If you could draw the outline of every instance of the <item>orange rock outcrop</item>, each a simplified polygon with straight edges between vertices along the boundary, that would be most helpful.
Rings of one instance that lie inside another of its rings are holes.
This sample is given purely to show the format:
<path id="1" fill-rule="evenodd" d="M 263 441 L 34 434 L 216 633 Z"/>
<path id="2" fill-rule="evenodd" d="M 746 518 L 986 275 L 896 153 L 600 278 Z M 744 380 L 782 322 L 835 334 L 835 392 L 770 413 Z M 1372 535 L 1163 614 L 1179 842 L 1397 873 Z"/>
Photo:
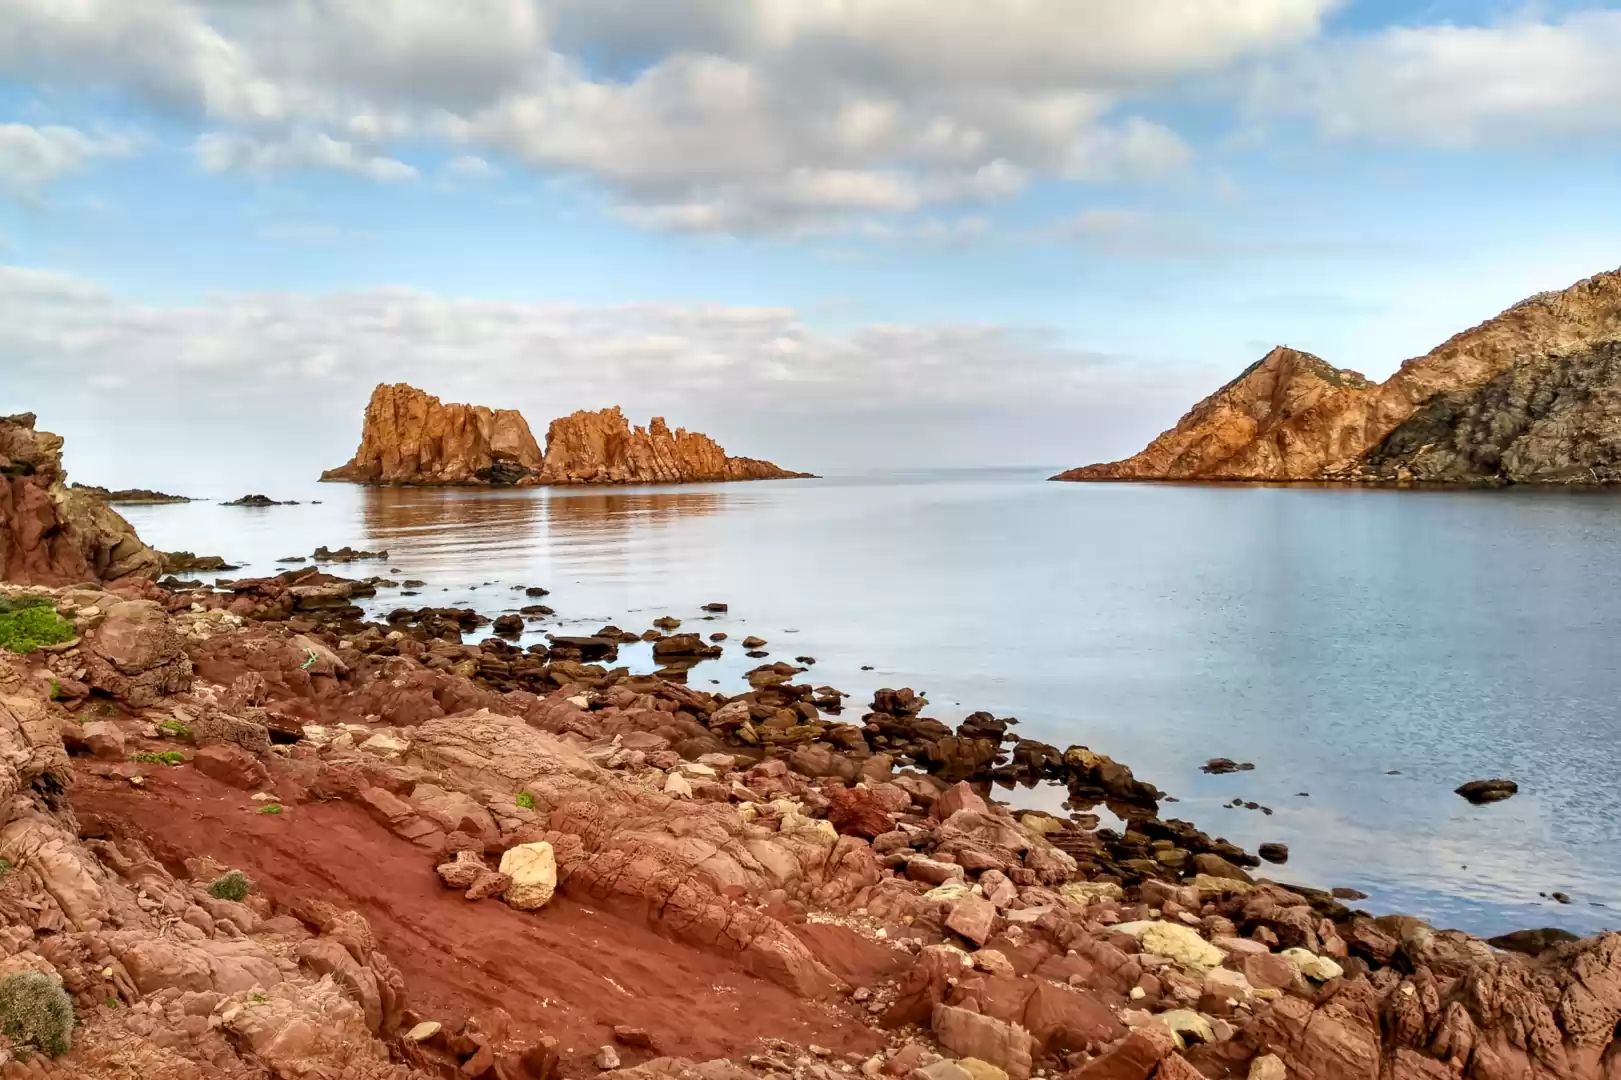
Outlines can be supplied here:
<path id="1" fill-rule="evenodd" d="M 1054 480 L 1221 480 L 1276 481 L 1427 479 L 1449 482 L 1608 479 L 1601 461 L 1586 462 L 1582 456 L 1608 455 L 1610 417 L 1589 408 L 1580 422 L 1588 426 L 1573 450 L 1567 423 L 1559 425 L 1560 446 L 1550 451 L 1539 405 L 1513 384 L 1530 381 L 1604 397 L 1610 368 L 1591 362 L 1588 351 L 1621 338 L 1621 272 L 1597 274 L 1562 291 L 1538 294 L 1404 365 L 1381 385 L 1304 353 L 1280 346 L 1192 410 L 1133 458 L 1069 470 Z M 1497 412 L 1500 423 L 1530 436 L 1508 446 L 1471 423 L 1482 407 Z M 1514 464 L 1500 469 L 1499 457 Z"/>
<path id="2" fill-rule="evenodd" d="M 672 432 L 661 417 L 654 417 L 647 428 L 632 427 L 617 406 L 597 411 L 579 411 L 551 422 L 540 482 L 551 484 L 639 484 L 799 478 L 808 475 L 784 470 L 767 461 L 743 457 L 731 457 L 709 436 L 679 428 Z"/>
<path id="3" fill-rule="evenodd" d="M 380 384 L 374 391 L 365 413 L 361 444 L 349 464 L 322 473 L 322 481 L 392 484 L 452 485 L 509 484 L 531 481 L 538 475 L 543 455 L 522 415 L 515 410 L 492 410 L 483 406 L 448 404 L 407 384 Z"/>
<path id="4" fill-rule="evenodd" d="M 366 410 L 361 445 L 350 463 L 323 473 L 321 480 L 379 484 L 422 485 L 653 484 L 795 478 L 809 475 L 787 471 L 763 460 L 730 456 L 708 436 L 678 428 L 673 431 L 657 416 L 647 428 L 631 426 L 617 406 L 593 412 L 581 411 L 551 422 L 543 455 L 522 415 L 514 410 L 493 410 L 480 406 L 447 404 L 407 384 L 378 385 Z"/>

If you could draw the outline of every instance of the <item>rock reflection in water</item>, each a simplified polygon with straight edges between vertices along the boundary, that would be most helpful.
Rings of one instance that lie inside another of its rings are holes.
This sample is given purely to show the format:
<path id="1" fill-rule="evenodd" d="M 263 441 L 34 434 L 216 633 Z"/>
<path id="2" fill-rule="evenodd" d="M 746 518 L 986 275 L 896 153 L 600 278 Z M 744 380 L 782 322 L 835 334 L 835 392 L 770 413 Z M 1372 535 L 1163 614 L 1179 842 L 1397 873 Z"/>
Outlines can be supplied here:
<path id="1" fill-rule="evenodd" d="M 365 489 L 362 510 L 363 527 L 368 535 L 386 543 L 395 561 L 434 561 L 451 556 L 459 565 L 466 565 L 470 554 L 475 562 L 518 556 L 537 543 L 545 496 L 535 491 L 495 491 L 419 488 L 378 488 Z"/>
<path id="2" fill-rule="evenodd" d="M 664 524 L 675 518 L 710 516 L 726 510 L 726 493 L 714 491 L 648 491 L 644 492 L 594 492 L 582 494 L 552 492 L 546 501 L 548 529 L 555 535 L 577 536 L 581 534 L 627 533 L 636 526 Z"/>

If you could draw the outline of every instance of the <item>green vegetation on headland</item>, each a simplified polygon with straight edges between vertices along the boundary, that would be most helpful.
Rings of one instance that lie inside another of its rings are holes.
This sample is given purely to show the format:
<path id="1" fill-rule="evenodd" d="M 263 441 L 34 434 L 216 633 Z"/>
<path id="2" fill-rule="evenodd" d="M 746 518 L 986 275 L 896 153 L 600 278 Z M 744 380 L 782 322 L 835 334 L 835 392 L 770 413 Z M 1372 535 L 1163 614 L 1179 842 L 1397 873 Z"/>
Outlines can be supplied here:
<path id="1" fill-rule="evenodd" d="M 73 624 L 56 613 L 53 600 L 43 597 L 24 596 L 20 597 L 0 597 L 0 648 L 19 654 L 27 654 L 41 647 L 71 640 L 76 635 Z"/>

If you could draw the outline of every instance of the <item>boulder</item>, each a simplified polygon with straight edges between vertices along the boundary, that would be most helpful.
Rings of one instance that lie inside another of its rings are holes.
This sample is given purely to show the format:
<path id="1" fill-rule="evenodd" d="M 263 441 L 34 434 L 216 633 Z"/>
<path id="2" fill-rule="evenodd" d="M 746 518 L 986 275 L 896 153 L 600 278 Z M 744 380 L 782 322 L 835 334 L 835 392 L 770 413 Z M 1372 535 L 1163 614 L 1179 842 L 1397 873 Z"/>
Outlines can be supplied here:
<path id="1" fill-rule="evenodd" d="M 958 1056 L 977 1058 L 1003 1069 L 1012 1080 L 1028 1080 L 1031 1071 L 1034 1046 L 1031 1036 L 1022 1026 L 944 1004 L 934 1006 L 930 1028 L 940 1044 Z"/>
<path id="2" fill-rule="evenodd" d="M 258 790 L 269 784 L 269 774 L 263 763 L 242 747 L 234 744 L 221 743 L 204 747 L 197 752 L 193 760 L 194 767 L 203 774 L 218 781 L 243 790 Z"/>
<path id="3" fill-rule="evenodd" d="M 184 640 L 162 606 L 149 600 L 120 601 L 109 606 L 100 625 L 85 638 L 84 651 L 87 673 L 86 682 L 132 708 L 143 708 L 158 704 L 165 697 L 187 691 L 192 683 L 192 663 L 184 652 Z"/>
<path id="4" fill-rule="evenodd" d="M 500 873 L 508 876 L 511 882 L 503 896 L 507 904 L 520 910 L 533 910 L 545 906 L 554 896 L 558 884 L 557 865 L 552 846 L 545 841 L 517 845 L 504 853 L 500 865 Z"/>

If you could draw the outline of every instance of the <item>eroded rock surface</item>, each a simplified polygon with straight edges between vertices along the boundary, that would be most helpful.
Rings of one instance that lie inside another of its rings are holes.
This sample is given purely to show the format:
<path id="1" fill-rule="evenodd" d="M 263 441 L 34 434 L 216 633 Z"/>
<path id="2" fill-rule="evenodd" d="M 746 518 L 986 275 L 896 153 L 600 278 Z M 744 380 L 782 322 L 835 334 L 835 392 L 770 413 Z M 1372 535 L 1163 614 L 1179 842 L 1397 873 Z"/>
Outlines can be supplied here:
<path id="1" fill-rule="evenodd" d="M 743 457 L 731 457 L 709 436 L 679 428 L 671 431 L 662 417 L 654 417 L 648 427 L 632 427 L 617 406 L 593 412 L 581 411 L 551 422 L 541 480 L 550 484 L 605 484 L 672 483 L 795 478 L 807 475 L 782 469 L 769 462 Z"/>
<path id="2" fill-rule="evenodd" d="M 535 476 L 541 464 L 541 451 L 522 415 L 515 410 L 492 410 L 483 406 L 442 403 L 438 398 L 403 383 L 381 384 L 375 389 L 366 410 L 360 445 L 350 463 L 322 474 L 321 480 L 364 483 L 443 485 L 510 484 Z"/>
<path id="3" fill-rule="evenodd" d="M 1334 480 L 1469 483 L 1611 483 L 1621 479 L 1621 295 L 1621 270 L 1592 277 L 1561 291 L 1538 294 L 1404 365 L 1380 385 L 1282 346 L 1193 409 L 1140 453 L 1126 460 L 1069 470 L 1054 480 Z"/>
<path id="4" fill-rule="evenodd" d="M 581 411 L 551 422 L 543 455 L 522 415 L 514 410 L 492 410 L 482 406 L 449 404 L 404 383 L 376 387 L 366 411 L 361 444 L 350 463 L 323 473 L 322 480 L 378 484 L 429 485 L 501 485 L 678 483 L 803 477 L 756 458 L 730 457 L 709 436 L 667 427 L 663 419 L 655 417 L 647 428 L 632 428 L 617 406 L 594 412 Z"/>
<path id="5" fill-rule="evenodd" d="M 0 580 L 29 584 L 62 585 L 98 580 L 113 583 L 155 579 L 162 570 L 164 555 L 143 544 L 129 523 L 85 488 L 68 488 L 61 458 L 63 443 L 61 436 L 37 430 L 32 413 L 0 418 Z"/>

